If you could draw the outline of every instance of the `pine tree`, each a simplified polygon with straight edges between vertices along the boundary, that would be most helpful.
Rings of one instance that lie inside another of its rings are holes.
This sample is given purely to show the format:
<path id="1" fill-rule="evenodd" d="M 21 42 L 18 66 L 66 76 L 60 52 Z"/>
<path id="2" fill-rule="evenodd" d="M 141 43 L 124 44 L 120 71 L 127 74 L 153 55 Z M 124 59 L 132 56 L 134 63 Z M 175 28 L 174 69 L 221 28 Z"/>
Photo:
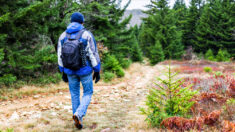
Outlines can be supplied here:
<path id="1" fill-rule="evenodd" d="M 207 60 L 214 61 L 215 61 L 215 58 L 212 50 L 210 49 L 208 50 L 207 51 L 205 55 L 205 57 Z"/>
<path id="2" fill-rule="evenodd" d="M 184 28 L 182 30 L 183 34 L 182 35 L 182 42 L 186 48 L 188 46 L 193 46 L 194 42 L 196 39 L 196 26 L 201 15 L 203 7 L 204 7 L 204 1 L 202 0 L 191 0 L 189 10 L 185 17 L 184 26 Z"/>
<path id="3" fill-rule="evenodd" d="M 132 53 L 131 57 L 132 61 L 137 62 L 142 62 L 143 60 L 143 56 L 141 48 L 140 49 L 138 41 L 135 35 L 134 34 L 132 39 L 134 40 L 132 40 L 133 44 L 132 52 L 131 55 Z"/>
<path id="4" fill-rule="evenodd" d="M 225 48 L 225 50 L 219 49 L 218 54 L 216 56 L 216 61 L 220 61 L 218 62 L 225 61 L 223 62 L 227 61 L 230 61 L 230 55 L 227 51 Z"/>
<path id="5" fill-rule="evenodd" d="M 206 51 L 206 49 L 211 48 L 213 51 L 218 52 L 220 48 L 225 49 L 227 49 L 230 54 L 234 54 L 232 55 L 234 58 L 235 54 L 235 47 L 234 49 L 235 42 L 233 38 L 233 32 L 235 24 L 234 19 L 234 14 L 233 12 L 235 8 L 235 3 L 234 1 L 226 0 L 210 0 L 208 4 L 205 7 L 202 14 L 201 18 L 198 23 L 196 30 L 196 36 L 195 47 L 196 51 Z"/>
<path id="6" fill-rule="evenodd" d="M 175 4 L 174 5 L 173 10 L 175 14 L 175 16 L 177 20 L 176 25 L 178 30 L 181 31 L 183 31 L 187 28 L 185 27 L 186 21 L 186 16 L 188 12 L 188 10 L 184 1 L 185 0 L 176 0 Z"/>
<path id="7" fill-rule="evenodd" d="M 96 37 L 97 41 L 102 42 L 109 50 L 110 54 L 114 55 L 118 60 L 121 63 L 125 63 L 126 58 L 131 59 L 134 55 L 134 61 L 141 60 L 142 56 L 140 50 L 137 48 L 139 48 L 138 41 L 137 42 L 134 32 L 135 28 L 129 28 L 128 30 L 127 26 L 130 21 L 132 16 L 127 17 L 126 19 L 122 20 L 122 18 L 126 9 L 129 4 L 129 2 L 122 10 L 117 2 L 108 0 L 104 0 L 98 2 L 94 1 L 82 7 L 81 12 L 86 16 L 86 21 L 85 26 L 94 33 L 95 38 Z M 136 51 L 132 50 L 136 48 Z M 138 56 L 139 59 L 135 58 Z M 138 53 L 136 57 L 136 53 Z"/>
<path id="8" fill-rule="evenodd" d="M 184 0 L 176 0 L 174 5 L 173 8 L 174 10 L 178 10 L 183 8 L 187 8 L 186 7 Z"/>
<path id="9" fill-rule="evenodd" d="M 189 112 L 191 108 L 195 102 L 190 100 L 199 92 L 191 89 L 191 85 L 184 87 L 182 87 L 183 81 L 182 83 L 182 79 L 175 80 L 177 73 L 172 73 L 170 65 L 166 74 L 166 79 L 157 78 L 159 82 L 154 83 L 156 86 L 152 88 L 147 96 L 147 100 L 146 102 L 147 108 L 140 108 L 141 112 L 147 116 L 146 121 L 147 121 L 154 127 L 160 127 L 161 122 L 167 118 L 170 117 L 174 116 L 187 117 L 189 116 Z"/>
<path id="10" fill-rule="evenodd" d="M 158 41 L 162 46 L 164 53 L 165 57 L 169 59 L 170 58 L 175 59 L 180 58 L 183 52 L 183 46 L 181 42 L 181 32 L 177 30 L 176 24 L 176 20 L 174 16 L 174 14 L 170 9 L 166 0 L 155 0 L 157 1 L 152 1 L 151 5 L 149 5 L 150 9 L 149 10 L 145 12 L 149 15 L 149 17 L 144 19 L 144 22 L 141 33 L 140 32 L 141 47 L 146 47 L 144 48 L 143 49 L 146 54 L 147 58 L 148 56 L 150 59 L 154 57 L 152 56 L 149 48 L 150 47 L 154 46 L 157 42 Z"/>
<path id="11" fill-rule="evenodd" d="M 151 64 L 155 64 L 164 60 L 165 57 L 164 54 L 162 47 L 159 41 L 158 41 L 154 44 L 156 45 L 154 45 L 149 48 L 150 54 L 150 62 Z"/>

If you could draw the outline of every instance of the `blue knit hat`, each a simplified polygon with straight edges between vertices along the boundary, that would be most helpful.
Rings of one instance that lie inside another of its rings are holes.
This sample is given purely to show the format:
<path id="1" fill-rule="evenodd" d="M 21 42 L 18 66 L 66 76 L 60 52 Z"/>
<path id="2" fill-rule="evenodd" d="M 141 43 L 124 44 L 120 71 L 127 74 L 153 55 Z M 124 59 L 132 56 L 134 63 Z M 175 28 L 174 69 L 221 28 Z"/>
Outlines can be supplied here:
<path id="1" fill-rule="evenodd" d="M 77 22 L 81 24 L 84 23 L 84 17 L 80 12 L 76 12 L 72 14 L 71 17 L 71 24 L 73 22 Z"/>

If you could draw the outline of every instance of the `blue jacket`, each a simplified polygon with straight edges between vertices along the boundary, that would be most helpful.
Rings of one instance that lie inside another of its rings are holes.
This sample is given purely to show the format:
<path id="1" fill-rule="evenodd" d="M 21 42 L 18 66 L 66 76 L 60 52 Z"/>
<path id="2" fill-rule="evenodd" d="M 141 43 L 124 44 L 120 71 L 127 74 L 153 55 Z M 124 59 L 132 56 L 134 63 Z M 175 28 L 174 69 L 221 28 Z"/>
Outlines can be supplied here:
<path id="1" fill-rule="evenodd" d="M 64 42 L 67 38 L 66 37 L 66 33 L 71 34 L 71 38 L 74 37 L 76 37 L 76 35 L 80 30 L 84 29 L 83 25 L 82 25 L 78 23 L 74 22 L 70 24 L 69 25 L 66 31 L 61 34 L 59 38 L 57 50 L 58 59 L 58 63 L 60 71 L 65 73 L 69 75 L 75 75 L 82 76 L 90 74 L 94 71 L 95 72 L 100 72 L 101 66 L 100 60 L 96 43 L 95 39 L 91 32 L 87 31 L 84 32 L 80 40 L 87 44 L 85 50 L 87 54 L 86 55 L 88 59 L 87 62 L 87 66 L 83 67 L 82 67 L 76 71 L 66 68 L 63 67 L 63 65 L 61 57 L 62 46 Z"/>

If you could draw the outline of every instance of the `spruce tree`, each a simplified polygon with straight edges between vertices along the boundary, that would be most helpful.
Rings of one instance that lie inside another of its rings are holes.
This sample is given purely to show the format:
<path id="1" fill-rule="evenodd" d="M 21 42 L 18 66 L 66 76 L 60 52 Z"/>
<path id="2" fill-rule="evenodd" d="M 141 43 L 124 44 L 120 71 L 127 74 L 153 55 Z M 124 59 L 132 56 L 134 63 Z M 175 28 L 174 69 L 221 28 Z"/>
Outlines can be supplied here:
<path id="1" fill-rule="evenodd" d="M 213 51 L 211 49 L 207 50 L 207 52 L 205 53 L 205 57 L 207 60 L 214 61 L 215 59 Z"/>
<path id="2" fill-rule="evenodd" d="M 155 64 L 164 60 L 165 56 L 161 45 L 159 41 L 158 41 L 155 43 L 156 44 L 150 47 L 149 46 L 150 55 L 149 59 L 150 57 L 150 62 L 151 64 Z"/>
<path id="3" fill-rule="evenodd" d="M 153 46 L 157 43 L 159 42 L 161 45 L 163 49 L 164 54 L 167 59 L 171 58 L 174 59 L 180 58 L 183 52 L 183 46 L 181 42 L 181 32 L 177 30 L 176 24 L 176 20 L 174 16 L 174 12 L 171 11 L 166 0 L 157 0 L 155 1 L 151 1 L 151 5 L 149 5 L 149 10 L 145 12 L 149 15 L 149 17 L 144 19 L 143 18 L 144 22 L 141 33 L 140 32 L 141 47 L 145 47 L 144 50 L 146 54 L 146 56 L 150 58 L 154 58 L 152 54 L 151 53 L 149 48 Z"/>
<path id="4" fill-rule="evenodd" d="M 227 49 L 230 54 L 234 54 L 232 55 L 234 58 L 235 54 L 235 47 L 234 49 L 235 42 L 233 38 L 233 34 L 235 25 L 234 18 L 234 5 L 235 7 L 234 1 L 226 0 L 210 0 L 208 4 L 205 7 L 202 14 L 201 18 L 198 23 L 196 30 L 196 39 L 194 47 L 195 47 L 196 51 L 205 51 L 210 48 L 211 49 L 216 52 L 218 52 L 220 48 L 224 49 Z"/>
<path id="5" fill-rule="evenodd" d="M 143 56 L 142 51 L 140 47 L 137 39 L 135 35 L 134 34 L 132 39 L 134 40 L 132 40 L 133 44 L 132 52 L 131 55 L 132 53 L 131 57 L 132 61 L 136 62 L 140 61 L 138 62 L 142 62 L 143 60 Z"/>
<path id="6" fill-rule="evenodd" d="M 138 48 L 139 46 L 134 33 L 135 28 L 126 28 L 129 23 L 132 16 L 127 17 L 126 19 L 122 20 L 122 18 L 126 9 L 129 4 L 129 3 L 122 9 L 117 1 L 104 0 L 99 2 L 95 1 L 90 2 L 92 3 L 87 3 L 86 5 L 82 6 L 81 12 L 83 13 L 86 18 L 87 23 L 86 21 L 85 25 L 87 29 L 92 31 L 97 40 L 98 41 L 104 43 L 105 46 L 109 49 L 109 53 L 113 55 L 117 58 L 120 63 L 125 63 L 126 58 L 131 59 L 134 55 L 137 52 L 139 57 L 142 56 L 140 51 Z M 135 57 L 134 61 L 137 61 Z M 135 49 L 138 51 L 133 51 Z"/>
<path id="7" fill-rule="evenodd" d="M 176 24 L 177 28 L 179 31 L 183 31 L 186 30 L 185 23 L 186 25 L 186 16 L 188 12 L 188 8 L 187 8 L 185 3 L 184 0 L 176 0 L 176 1 L 173 7 L 173 10 L 175 14 L 175 16 L 177 20 Z M 183 38 L 183 35 L 182 36 Z"/>
<path id="8" fill-rule="evenodd" d="M 2 80 L 5 83 L 11 83 L 11 81 L 16 81 L 16 79 L 21 79 L 28 80 L 25 76 L 35 78 L 37 78 L 44 74 L 57 71 L 54 67 L 56 66 L 57 58 L 55 51 L 59 35 L 64 29 L 66 25 L 64 22 L 65 16 L 66 18 L 67 11 L 71 9 L 72 0 L 67 1 L 57 0 L 47 0 L 41 1 L 37 0 L 33 1 L 23 0 L 17 1 L 0 1 L 1 6 L 0 9 L 0 46 L 1 54 L 5 54 L 2 58 L 0 66 L 1 70 L 0 75 L 0 84 Z M 68 2 L 67 6 L 64 2 Z M 6 81 L 8 77 L 10 81 Z"/>
<path id="9" fill-rule="evenodd" d="M 185 47 L 190 46 L 195 46 L 193 45 L 195 40 L 196 40 L 196 26 L 198 22 L 198 21 L 200 18 L 202 10 L 204 5 L 204 1 L 202 0 L 191 0 L 189 10 L 186 15 L 185 18 L 184 22 L 183 25 L 184 23 L 184 28 L 182 30 L 183 34 L 182 35 L 182 43 L 183 43 Z"/>

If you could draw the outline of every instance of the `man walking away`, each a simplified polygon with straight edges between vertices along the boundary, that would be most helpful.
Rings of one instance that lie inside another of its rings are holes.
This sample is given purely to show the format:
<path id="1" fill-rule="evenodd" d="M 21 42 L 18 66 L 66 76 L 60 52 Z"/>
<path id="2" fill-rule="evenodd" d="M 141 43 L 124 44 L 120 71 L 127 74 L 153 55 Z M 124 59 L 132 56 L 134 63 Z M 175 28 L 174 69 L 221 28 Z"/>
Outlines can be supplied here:
<path id="1" fill-rule="evenodd" d="M 84 17 L 81 13 L 77 12 L 72 14 L 71 18 L 71 22 L 67 28 L 67 30 L 61 34 L 58 43 L 58 62 L 60 71 L 63 73 L 63 79 L 65 82 L 69 82 L 69 89 L 71 94 L 71 98 L 73 114 L 73 118 L 75 126 L 79 129 L 83 128 L 82 121 L 83 117 L 85 116 L 93 94 L 93 88 L 92 73 L 94 70 L 93 79 L 97 83 L 100 79 L 100 59 L 99 57 L 95 39 L 91 33 L 85 29 L 83 25 L 84 21 Z M 83 96 L 80 102 L 80 82 L 82 83 L 83 89 Z"/>

